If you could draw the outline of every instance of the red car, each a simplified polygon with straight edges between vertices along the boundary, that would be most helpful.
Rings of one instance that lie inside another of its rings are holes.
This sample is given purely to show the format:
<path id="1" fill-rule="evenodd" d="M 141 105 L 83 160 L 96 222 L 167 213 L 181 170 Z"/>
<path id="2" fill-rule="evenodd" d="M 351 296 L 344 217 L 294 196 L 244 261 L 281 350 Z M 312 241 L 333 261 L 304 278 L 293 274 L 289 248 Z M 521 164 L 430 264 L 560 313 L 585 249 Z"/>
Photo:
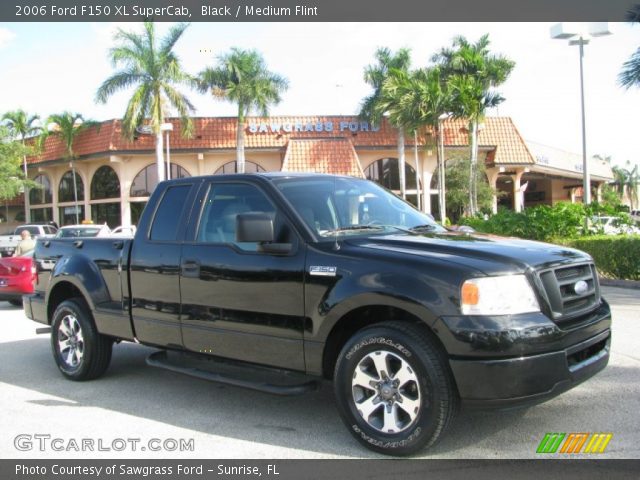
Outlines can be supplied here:
<path id="1" fill-rule="evenodd" d="M 0 258 L 0 301 L 8 301 L 13 305 L 18 306 L 22 306 L 22 295 L 33 293 L 36 274 L 36 269 L 33 264 L 32 254 L 28 254 L 24 256 Z"/>

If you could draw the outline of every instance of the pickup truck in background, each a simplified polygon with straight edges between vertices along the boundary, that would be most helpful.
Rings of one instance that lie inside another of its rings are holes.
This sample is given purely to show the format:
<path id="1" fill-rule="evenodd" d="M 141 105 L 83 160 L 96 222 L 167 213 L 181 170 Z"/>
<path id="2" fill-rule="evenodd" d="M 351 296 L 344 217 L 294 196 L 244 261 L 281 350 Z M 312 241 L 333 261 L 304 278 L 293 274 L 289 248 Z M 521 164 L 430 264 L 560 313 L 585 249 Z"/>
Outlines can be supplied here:
<path id="1" fill-rule="evenodd" d="M 448 231 L 404 201 L 374 183 L 354 178 L 312 174 L 265 173 L 183 178 L 160 183 L 145 207 L 134 238 L 51 239 L 37 244 L 35 258 L 55 264 L 51 271 L 40 271 L 34 294 L 23 297 L 27 317 L 50 326 L 53 357 L 63 375 L 72 380 L 89 380 L 101 376 L 109 366 L 114 342 L 132 341 L 159 348 L 148 359 L 148 364 L 202 378 L 276 394 L 299 394 L 314 389 L 322 379 L 332 381 L 339 412 L 350 433 L 369 449 L 392 455 L 408 455 L 434 444 L 448 428 L 459 406 L 487 408 L 523 406 L 542 402 L 571 388 L 605 368 L 609 358 L 611 317 L 609 305 L 601 296 L 593 259 L 583 252 L 560 246 L 484 235 Z"/>
<path id="2" fill-rule="evenodd" d="M 0 256 L 5 257 L 12 256 L 21 239 L 21 232 L 25 230 L 29 231 L 33 239 L 51 237 L 55 235 L 57 231 L 57 228 L 51 225 L 31 224 L 15 227 L 13 234 L 5 235 L 0 236 Z"/>

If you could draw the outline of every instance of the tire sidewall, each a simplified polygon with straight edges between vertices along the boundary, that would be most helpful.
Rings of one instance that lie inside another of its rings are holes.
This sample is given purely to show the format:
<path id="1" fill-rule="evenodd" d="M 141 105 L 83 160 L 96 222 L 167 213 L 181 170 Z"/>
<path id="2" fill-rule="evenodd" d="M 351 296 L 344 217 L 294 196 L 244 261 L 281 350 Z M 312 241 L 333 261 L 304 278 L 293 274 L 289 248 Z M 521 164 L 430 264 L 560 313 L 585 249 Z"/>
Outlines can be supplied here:
<path id="1" fill-rule="evenodd" d="M 52 324 L 51 343 L 52 350 L 55 362 L 62 374 L 71 379 L 82 379 L 86 374 L 90 365 L 90 357 L 92 353 L 93 338 L 95 334 L 85 309 L 73 300 L 69 300 L 60 304 L 57 308 L 54 313 Z M 83 355 L 78 367 L 71 367 L 65 362 L 60 353 L 58 341 L 59 326 L 63 318 L 68 315 L 73 315 L 77 320 L 81 330 L 83 338 Z"/>
<path id="2" fill-rule="evenodd" d="M 438 418 L 441 414 L 441 400 L 433 373 L 433 362 L 411 337 L 400 331 L 388 328 L 369 328 L 355 335 L 343 348 L 338 361 L 334 378 L 334 387 L 339 410 L 344 422 L 355 437 L 368 448 L 387 455 L 410 455 L 425 447 L 438 432 L 439 426 Z M 421 404 L 419 413 L 412 425 L 404 431 L 393 434 L 386 434 L 370 426 L 361 416 L 357 410 L 352 391 L 352 378 L 354 370 L 362 358 L 368 354 L 380 350 L 389 351 L 406 361 L 416 373 L 420 388 Z"/>

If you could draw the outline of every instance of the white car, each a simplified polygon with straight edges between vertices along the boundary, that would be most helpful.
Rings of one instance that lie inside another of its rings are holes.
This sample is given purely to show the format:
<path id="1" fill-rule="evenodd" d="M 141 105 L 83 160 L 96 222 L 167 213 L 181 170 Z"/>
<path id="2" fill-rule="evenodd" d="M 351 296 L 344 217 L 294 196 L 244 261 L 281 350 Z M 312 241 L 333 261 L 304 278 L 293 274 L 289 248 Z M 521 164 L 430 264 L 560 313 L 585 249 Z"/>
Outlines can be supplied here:
<path id="1" fill-rule="evenodd" d="M 591 218 L 591 230 L 597 233 L 601 232 L 607 235 L 632 234 L 640 234 L 640 228 L 635 226 L 623 223 L 619 217 L 609 216 L 595 216 Z"/>
<path id="2" fill-rule="evenodd" d="M 61 227 L 58 231 L 55 238 L 75 238 L 98 237 L 108 237 L 111 233 L 110 228 L 106 225 L 81 224 L 79 225 L 69 225 Z"/>

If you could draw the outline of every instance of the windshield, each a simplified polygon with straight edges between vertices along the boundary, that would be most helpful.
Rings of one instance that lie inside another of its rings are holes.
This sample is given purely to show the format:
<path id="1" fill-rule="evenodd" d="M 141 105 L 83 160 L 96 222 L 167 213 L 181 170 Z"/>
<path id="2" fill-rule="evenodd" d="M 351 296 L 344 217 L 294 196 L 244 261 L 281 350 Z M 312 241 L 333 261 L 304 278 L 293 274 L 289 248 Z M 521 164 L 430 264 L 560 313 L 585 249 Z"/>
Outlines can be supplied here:
<path id="1" fill-rule="evenodd" d="M 285 178 L 273 180 L 275 184 L 288 200 L 299 215 L 312 230 L 322 237 L 331 237 L 335 235 L 355 235 L 365 233 L 400 231 L 412 233 L 425 232 L 441 232 L 446 231 L 428 216 L 418 211 L 411 205 L 373 182 L 353 178 L 339 177 L 317 178 Z"/>

